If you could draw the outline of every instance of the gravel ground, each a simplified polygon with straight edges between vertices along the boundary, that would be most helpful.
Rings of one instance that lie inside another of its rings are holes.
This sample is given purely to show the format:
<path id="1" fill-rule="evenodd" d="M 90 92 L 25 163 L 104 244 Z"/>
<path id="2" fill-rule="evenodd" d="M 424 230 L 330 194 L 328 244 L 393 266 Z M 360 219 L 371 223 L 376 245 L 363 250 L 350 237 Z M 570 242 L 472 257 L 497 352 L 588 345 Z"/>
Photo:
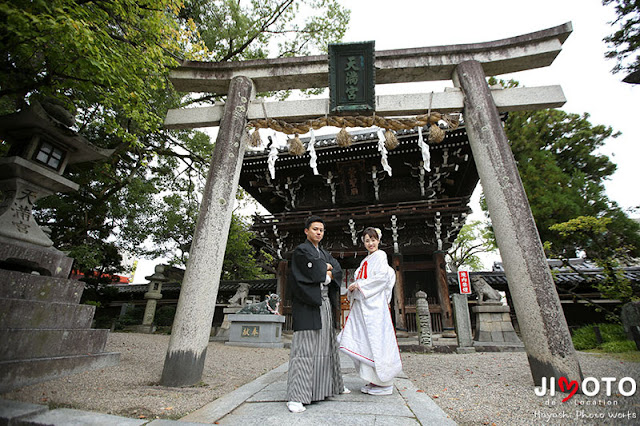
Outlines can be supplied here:
<path id="1" fill-rule="evenodd" d="M 186 388 L 167 388 L 158 386 L 168 342 L 170 336 L 127 333 L 111 333 L 106 350 L 121 352 L 121 360 L 118 366 L 83 373 L 23 388 L 0 396 L 2 398 L 48 405 L 52 407 L 68 407 L 132 417 L 178 419 L 267 372 L 288 360 L 289 349 L 252 349 L 230 346 L 215 342 L 209 343 L 202 385 Z M 612 395 L 607 397 L 604 387 L 598 395 L 591 397 L 577 394 L 566 402 L 561 402 L 568 394 L 536 396 L 525 353 L 428 354 L 402 353 L 404 371 L 419 389 L 428 395 L 459 424 L 477 425 L 590 424 L 640 424 L 640 390 L 632 397 L 621 396 L 618 392 L 618 382 L 614 382 Z M 629 377 L 640 382 L 640 363 L 623 362 L 607 357 L 579 352 L 579 359 L 585 377 L 614 377 L 618 379 Z"/>
<path id="2" fill-rule="evenodd" d="M 464 425 L 523 425 L 560 424 L 564 425 L 583 424 L 597 425 L 604 424 L 640 424 L 640 389 L 633 397 L 625 397 L 619 394 L 617 380 L 612 387 L 611 396 L 607 396 L 602 381 L 600 393 L 592 397 L 577 394 L 563 403 L 568 394 L 558 393 L 554 396 L 536 396 L 526 354 L 522 352 L 512 353 L 484 353 L 470 354 L 426 354 L 402 353 L 404 371 L 417 387 L 428 395 L 448 414 L 458 423 Z M 609 357 L 579 352 L 578 357 L 584 376 L 597 378 L 612 377 L 619 379 L 630 377 L 640 382 L 640 363 L 622 362 Z M 625 383 L 624 392 L 630 392 L 629 383 Z"/>
<path id="3" fill-rule="evenodd" d="M 289 349 L 254 349 L 225 345 L 219 342 L 209 342 L 202 381 L 199 386 L 183 388 L 170 388 L 158 386 L 169 341 L 169 336 L 131 333 L 110 333 L 105 351 L 121 352 L 120 362 L 117 366 L 82 373 L 43 383 L 32 385 L 0 396 L 4 398 L 58 407 L 74 408 L 136 418 L 151 418 L 178 419 L 191 412 L 251 381 L 287 361 L 289 356 Z"/>

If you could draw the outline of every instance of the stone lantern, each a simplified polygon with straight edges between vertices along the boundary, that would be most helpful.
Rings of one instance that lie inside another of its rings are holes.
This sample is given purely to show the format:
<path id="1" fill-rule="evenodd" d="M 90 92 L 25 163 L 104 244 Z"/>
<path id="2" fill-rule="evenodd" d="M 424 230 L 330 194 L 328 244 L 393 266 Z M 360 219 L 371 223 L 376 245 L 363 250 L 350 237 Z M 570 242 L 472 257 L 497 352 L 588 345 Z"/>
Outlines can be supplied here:
<path id="1" fill-rule="evenodd" d="M 155 328 L 153 324 L 158 300 L 162 299 L 162 284 L 168 281 L 164 274 L 165 269 L 165 265 L 156 265 L 155 270 L 153 275 L 145 277 L 149 281 L 148 290 L 144 295 L 144 297 L 147 301 L 142 325 L 136 327 L 136 331 L 149 334 L 154 332 Z"/>
<path id="2" fill-rule="evenodd" d="M 3 195 L 0 204 L 0 263 L 11 269 L 27 272 L 35 271 L 41 274 L 67 278 L 73 260 L 53 247 L 53 243 L 34 219 L 32 209 L 37 200 L 58 192 L 68 192 L 78 190 L 78 185 L 62 176 L 68 164 L 72 164 L 106 159 L 113 151 L 100 149 L 93 146 L 84 138 L 70 128 L 73 123 L 73 116 L 60 114 L 61 107 L 48 103 L 42 104 L 34 102 L 30 107 L 16 113 L 0 116 L 0 138 L 10 145 L 8 155 L 0 159 L 0 190 Z"/>
<path id="3" fill-rule="evenodd" d="M 53 247 L 53 243 L 32 217 L 32 209 L 37 199 L 56 193 L 77 190 L 79 186 L 62 176 L 68 164 L 106 159 L 111 152 L 97 149 L 73 130 L 73 116 L 56 105 L 35 103 L 17 113 L 0 116 L 0 140 L 9 145 L 8 155 L 0 159 L 0 189 L 3 197 L 0 202 L 0 313 L 0 340 L 5 347 L 13 349 L 0 360 L 0 393 L 70 374 L 117 364 L 121 354 L 114 352 L 105 352 L 108 330 L 90 329 L 96 306 L 79 303 L 85 284 L 68 278 L 74 260 Z"/>

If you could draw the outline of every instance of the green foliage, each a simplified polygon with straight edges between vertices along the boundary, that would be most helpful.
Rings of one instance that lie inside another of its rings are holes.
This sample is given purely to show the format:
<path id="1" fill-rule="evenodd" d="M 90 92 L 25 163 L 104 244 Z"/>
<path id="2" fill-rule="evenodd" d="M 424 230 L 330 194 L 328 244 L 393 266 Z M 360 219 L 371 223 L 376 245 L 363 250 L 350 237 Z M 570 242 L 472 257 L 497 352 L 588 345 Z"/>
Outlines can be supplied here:
<path id="1" fill-rule="evenodd" d="M 619 353 L 623 352 L 638 351 L 634 341 L 626 340 L 624 341 L 616 341 L 604 343 L 599 347 L 605 352 L 610 353 Z"/>
<path id="2" fill-rule="evenodd" d="M 637 52 L 640 48 L 640 3 L 635 0 L 602 0 L 603 5 L 614 4 L 617 17 L 611 24 L 619 27 L 614 33 L 604 38 L 610 50 L 605 53 L 607 58 L 616 60 L 616 64 L 612 71 L 615 73 L 622 71 L 634 72 L 640 70 L 640 53 Z"/>
<path id="3" fill-rule="evenodd" d="M 171 326 L 173 322 L 176 311 L 176 306 L 162 306 L 157 309 L 154 320 L 155 324 L 162 327 Z"/>
<path id="4" fill-rule="evenodd" d="M 119 318 L 116 325 L 121 327 L 135 325 L 141 325 L 143 320 L 145 308 L 143 307 L 138 306 L 131 308 L 129 308 L 123 316 Z"/>
<path id="5" fill-rule="evenodd" d="M 588 120 L 588 114 L 580 116 L 559 110 L 543 110 L 532 112 L 518 112 L 509 114 L 505 127 L 542 241 L 556 242 L 555 235 L 548 231 L 552 224 L 566 221 L 580 215 L 593 215 L 609 208 L 609 201 L 604 192 L 604 179 L 613 174 L 616 166 L 605 156 L 595 154 L 595 150 L 601 147 L 607 138 L 613 135 L 612 129 L 601 126 L 592 126 Z"/>
<path id="6" fill-rule="evenodd" d="M 173 0 L 114 0 L 110 1 L 34 0 L 27 3 L 21 0 L 7 0 L 0 3 L 0 37 L 2 56 L 0 98 L 9 97 L 15 100 L 17 108 L 33 99 L 48 97 L 58 98 L 66 104 L 70 110 L 91 108 L 93 120 L 100 123 L 110 133 L 114 133 L 128 142 L 137 140 L 112 111 L 119 110 L 125 117 L 135 121 L 142 131 L 154 131 L 164 118 L 150 107 L 154 102 L 154 91 L 166 89 L 168 67 L 178 64 L 174 58 L 180 52 L 177 40 L 178 24 L 175 18 L 180 3 Z"/>
<path id="7" fill-rule="evenodd" d="M 462 265 L 466 266 L 472 271 L 482 270 L 484 266 L 478 254 L 494 252 L 497 248 L 493 234 L 488 223 L 480 221 L 473 221 L 463 226 L 447 255 L 449 260 L 448 265 L 451 271 L 456 272 Z"/>
<path id="8" fill-rule="evenodd" d="M 635 347 L 634 342 L 628 341 L 622 325 L 616 324 L 609 324 L 603 323 L 601 324 L 593 324 L 582 327 L 574 331 L 572 338 L 574 346 L 576 350 L 600 349 L 612 352 L 622 352 L 618 350 L 608 350 L 627 346 L 626 342 L 630 342 Z M 600 327 L 599 328 L 602 339 L 602 344 L 598 345 L 594 329 L 594 326 Z"/>
<path id="9" fill-rule="evenodd" d="M 343 38 L 351 13 L 334 0 L 254 0 L 248 1 L 226 0 L 219 1 L 199 0 L 187 1 L 183 16 L 193 18 L 206 45 L 211 52 L 213 61 L 233 61 L 266 58 L 273 47 L 277 46 L 277 57 L 308 55 L 317 52 L 327 52 L 327 44 Z"/>
<path id="10" fill-rule="evenodd" d="M 607 226 L 611 234 L 616 236 L 616 246 L 624 246 L 631 256 L 640 256 L 640 236 L 637 223 L 629 218 L 616 203 L 610 200 L 605 193 L 604 181 L 615 173 L 616 167 L 607 156 L 599 154 L 598 150 L 611 138 L 619 136 L 611 127 L 590 124 L 588 113 L 582 115 L 572 114 L 560 110 L 551 109 L 531 112 L 514 112 L 509 114 L 505 124 L 505 128 L 531 208 L 541 240 L 551 247 L 556 255 L 565 258 L 575 257 L 578 251 L 586 248 L 569 238 L 564 238 L 550 228 L 554 225 L 567 222 L 578 217 L 609 218 L 612 222 Z M 517 81 L 499 82 L 506 87 L 518 86 Z M 496 84 L 498 80 L 491 78 L 488 84 Z"/>
<path id="11" fill-rule="evenodd" d="M 68 178 L 80 185 L 80 191 L 42 199 L 34 212 L 38 222 L 51 228 L 55 246 L 70 253 L 81 271 L 97 270 L 102 274 L 117 272 L 122 267 L 120 253 L 146 257 L 172 257 L 172 265 L 186 263 L 213 146 L 208 135 L 197 131 L 167 131 L 161 127 L 167 110 L 198 102 L 210 102 L 221 99 L 208 93 L 197 99 L 175 93 L 167 78 L 170 68 L 178 64 L 177 58 L 231 61 L 268 57 L 276 48 L 278 56 L 304 55 L 324 51 L 327 43 L 340 41 L 347 27 L 349 12 L 333 0 L 230 1 L 226 0 L 188 0 L 184 6 L 182 0 L 119 0 L 107 1 L 49 0 L 8 0 L 0 3 L 0 61 L 0 114 L 13 113 L 35 101 L 53 97 L 64 103 L 76 116 L 75 130 L 96 146 L 115 150 L 104 163 L 71 165 L 65 172 Z M 241 259 L 225 259 L 229 276 L 246 278 L 255 272 L 253 259 L 244 267 Z M 236 246 L 231 251 L 246 258 L 247 237 L 229 237 Z M 244 225 L 232 227 L 232 232 L 247 232 Z M 0 141 L 0 154 L 7 151 L 6 141 Z"/>
<path id="12" fill-rule="evenodd" d="M 562 244 L 566 245 L 570 243 L 579 249 L 584 251 L 587 257 L 595 261 L 597 265 L 603 269 L 603 275 L 591 284 L 596 289 L 606 298 L 619 300 L 623 303 L 638 299 L 640 295 L 640 289 L 634 288 L 631 282 L 624 276 L 621 266 L 630 261 L 630 253 L 637 252 L 637 246 L 629 246 L 629 239 L 614 230 L 609 229 L 613 222 L 612 218 L 604 217 L 599 218 L 588 216 L 580 216 L 566 222 L 553 225 L 549 229 L 558 233 Z"/>
<path id="13" fill-rule="evenodd" d="M 254 234 L 248 231 L 249 225 L 241 217 L 233 215 L 224 259 L 222 279 L 231 280 L 258 278 L 263 278 L 265 275 L 260 268 L 254 254 L 255 250 L 249 243 Z"/>

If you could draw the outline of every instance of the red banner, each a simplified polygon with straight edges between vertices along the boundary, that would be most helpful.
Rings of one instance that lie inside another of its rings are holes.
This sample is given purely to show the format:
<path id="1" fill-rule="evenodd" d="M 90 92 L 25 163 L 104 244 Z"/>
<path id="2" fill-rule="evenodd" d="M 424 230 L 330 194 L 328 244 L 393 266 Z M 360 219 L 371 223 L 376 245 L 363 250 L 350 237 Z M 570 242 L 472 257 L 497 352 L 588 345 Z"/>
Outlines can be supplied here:
<path id="1" fill-rule="evenodd" d="M 458 276 L 460 291 L 461 294 L 471 294 L 471 288 L 469 278 L 469 272 L 467 271 L 458 271 Z"/>

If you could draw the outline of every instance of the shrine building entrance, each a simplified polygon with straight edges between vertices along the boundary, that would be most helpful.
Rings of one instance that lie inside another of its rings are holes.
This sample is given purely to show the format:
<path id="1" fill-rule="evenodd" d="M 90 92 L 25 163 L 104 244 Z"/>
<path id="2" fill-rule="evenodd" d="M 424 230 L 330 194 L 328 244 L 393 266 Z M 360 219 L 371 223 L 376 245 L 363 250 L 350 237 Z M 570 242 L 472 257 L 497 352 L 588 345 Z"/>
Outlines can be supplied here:
<path id="1" fill-rule="evenodd" d="M 381 249 L 387 253 L 390 265 L 396 269 L 397 281 L 393 303 L 393 317 L 397 329 L 412 332 L 416 331 L 415 293 L 421 290 L 428 293 L 434 331 L 454 333 L 446 276 L 442 268 L 445 253 L 451 246 L 470 211 L 467 203 L 479 180 L 464 127 L 446 131 L 442 141 L 428 148 L 416 128 L 395 132 L 397 144 L 388 144 L 387 162 L 389 169 L 383 170 L 379 149 L 379 136 L 375 130 L 362 130 L 351 133 L 352 141 L 349 146 L 340 146 L 335 135 L 317 137 L 314 144 L 316 171 L 310 166 L 309 139 L 302 139 L 306 152 L 295 155 L 285 145 L 272 155 L 272 169 L 269 165 L 270 149 L 246 151 L 239 184 L 272 214 L 255 217 L 253 227 L 259 239 L 263 240 L 279 263 L 279 288 L 284 315 L 288 316 L 284 328 L 290 327 L 290 301 L 285 282 L 290 257 L 295 247 L 304 240 L 303 223 L 313 213 L 325 219 L 326 231 L 322 244 L 340 263 L 347 273 L 342 288 L 344 294 L 353 273 L 366 253 L 360 240 L 361 233 L 368 226 L 379 227 L 383 233 Z M 426 125 L 422 130 L 426 136 L 429 131 Z"/>

